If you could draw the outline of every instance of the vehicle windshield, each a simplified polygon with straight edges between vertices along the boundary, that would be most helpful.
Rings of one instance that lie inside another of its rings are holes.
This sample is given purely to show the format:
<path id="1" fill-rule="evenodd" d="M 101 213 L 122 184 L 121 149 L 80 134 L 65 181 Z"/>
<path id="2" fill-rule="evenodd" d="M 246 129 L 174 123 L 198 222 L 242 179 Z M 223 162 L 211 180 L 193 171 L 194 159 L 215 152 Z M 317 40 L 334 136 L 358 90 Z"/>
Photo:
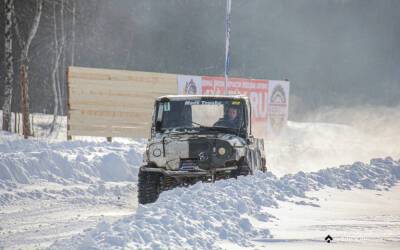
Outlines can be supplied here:
<path id="1" fill-rule="evenodd" d="M 244 105 L 243 101 L 239 99 L 214 99 L 201 98 L 203 99 L 185 100 L 178 100 L 164 101 L 159 103 L 157 117 L 157 121 L 160 122 L 159 130 L 184 129 L 200 129 L 205 128 L 217 130 L 223 129 L 237 132 L 244 131 L 245 122 Z"/>

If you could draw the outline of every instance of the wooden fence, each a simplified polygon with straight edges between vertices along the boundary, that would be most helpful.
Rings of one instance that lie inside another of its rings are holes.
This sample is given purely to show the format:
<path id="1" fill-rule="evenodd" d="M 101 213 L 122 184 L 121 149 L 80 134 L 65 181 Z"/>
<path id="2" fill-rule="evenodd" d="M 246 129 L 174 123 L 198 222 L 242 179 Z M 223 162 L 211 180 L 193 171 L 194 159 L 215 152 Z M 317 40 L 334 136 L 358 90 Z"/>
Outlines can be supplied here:
<path id="1" fill-rule="evenodd" d="M 101 69 L 77 67 L 69 67 L 67 72 L 68 78 L 68 123 L 67 128 L 68 138 L 75 136 L 123 137 L 142 138 L 147 138 L 150 134 L 151 120 L 154 102 L 154 98 L 164 95 L 178 93 L 177 86 L 177 76 L 173 74 L 154 73 L 148 72 Z"/>

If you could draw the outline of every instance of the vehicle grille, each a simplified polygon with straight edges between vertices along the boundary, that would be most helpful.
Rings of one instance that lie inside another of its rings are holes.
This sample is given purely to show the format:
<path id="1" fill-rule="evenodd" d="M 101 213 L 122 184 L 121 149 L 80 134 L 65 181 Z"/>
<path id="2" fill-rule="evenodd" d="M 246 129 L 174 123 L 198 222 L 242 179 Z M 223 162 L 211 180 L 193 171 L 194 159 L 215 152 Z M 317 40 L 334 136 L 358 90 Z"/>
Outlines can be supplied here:
<path id="1" fill-rule="evenodd" d="M 195 170 L 198 165 L 196 160 L 192 159 L 181 159 L 180 165 L 179 169 L 182 170 L 188 171 Z"/>

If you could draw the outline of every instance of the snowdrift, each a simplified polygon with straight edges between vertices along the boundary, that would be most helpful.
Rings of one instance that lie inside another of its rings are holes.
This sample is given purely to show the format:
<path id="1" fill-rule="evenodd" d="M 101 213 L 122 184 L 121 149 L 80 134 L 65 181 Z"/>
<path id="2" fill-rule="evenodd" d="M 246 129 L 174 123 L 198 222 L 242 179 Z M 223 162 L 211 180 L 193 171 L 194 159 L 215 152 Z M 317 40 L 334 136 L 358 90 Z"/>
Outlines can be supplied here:
<path id="1" fill-rule="evenodd" d="M 77 141 L 59 142 L 51 142 L 44 140 L 25 140 L 20 137 L 4 132 L 0 132 L 0 205 L 7 205 L 13 200 L 24 198 L 52 198 L 57 192 L 62 196 L 75 196 L 74 189 L 72 191 L 58 190 L 73 184 L 84 184 L 80 190 L 75 190 L 76 192 L 89 194 L 94 192 L 101 193 L 105 182 L 111 182 L 136 181 L 137 173 L 142 161 L 142 155 L 144 144 L 140 142 L 132 141 L 130 143 Z M 45 187 L 49 183 L 60 184 L 56 190 L 38 189 L 39 186 Z M 35 190 L 29 187 L 35 184 Z"/>
<path id="2" fill-rule="evenodd" d="M 137 179 L 137 172 L 142 160 L 141 154 L 143 145 L 139 143 L 124 144 L 118 143 L 102 143 L 83 141 L 74 141 L 50 143 L 43 140 L 25 140 L 1 131 L 0 136 L 4 142 L 0 143 L 0 183 L 5 182 L 28 184 L 38 180 L 45 180 L 62 183 L 67 181 L 76 182 L 85 182 L 90 183 L 96 180 L 111 181 L 131 181 Z"/>
<path id="3" fill-rule="evenodd" d="M 126 217 L 112 224 L 103 221 L 94 229 L 85 234 L 76 236 L 68 240 L 59 241 L 52 245 L 50 249 L 134 249 L 141 248 L 164 249 L 219 249 L 222 242 L 228 242 L 243 247 L 252 246 L 252 240 L 259 239 L 267 239 L 273 237 L 267 228 L 256 228 L 257 221 L 267 222 L 274 219 L 268 212 L 268 207 L 278 207 L 278 201 L 289 201 L 300 205 L 319 206 L 314 203 L 315 198 L 307 197 L 306 192 L 327 187 L 342 189 L 358 188 L 363 189 L 387 189 L 395 184 L 400 178 L 400 163 L 390 158 L 385 159 L 372 159 L 369 164 L 358 162 L 351 165 L 321 170 L 317 172 L 307 173 L 301 172 L 279 178 L 269 173 L 265 174 L 259 172 L 252 176 L 220 181 L 213 184 L 209 183 L 199 183 L 187 188 L 178 188 L 162 193 L 157 203 L 146 205 L 140 205 L 134 215 Z M 291 198 L 302 198 L 301 202 Z"/>

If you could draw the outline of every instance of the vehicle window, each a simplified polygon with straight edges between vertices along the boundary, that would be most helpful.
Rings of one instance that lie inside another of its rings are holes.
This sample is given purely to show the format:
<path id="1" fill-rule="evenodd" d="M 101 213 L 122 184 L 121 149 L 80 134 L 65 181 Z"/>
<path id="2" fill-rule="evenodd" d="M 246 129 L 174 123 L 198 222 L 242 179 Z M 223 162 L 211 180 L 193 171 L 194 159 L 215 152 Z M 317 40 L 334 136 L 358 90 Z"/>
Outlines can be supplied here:
<path id="1" fill-rule="evenodd" d="M 213 126 L 216 122 L 224 117 L 224 107 L 223 103 L 218 105 L 193 105 L 191 106 L 192 110 L 192 119 L 194 124 L 192 126 L 194 127 L 199 126 L 198 124 L 209 127 Z"/>
<path id="2" fill-rule="evenodd" d="M 162 124 L 161 129 L 188 128 L 211 127 L 219 127 L 238 128 L 243 125 L 244 118 L 243 109 L 243 105 L 240 100 L 212 99 L 200 99 L 196 100 L 186 100 L 172 101 L 160 103 L 159 112 L 162 112 L 162 115 L 158 114 L 158 117 L 162 117 Z"/>

